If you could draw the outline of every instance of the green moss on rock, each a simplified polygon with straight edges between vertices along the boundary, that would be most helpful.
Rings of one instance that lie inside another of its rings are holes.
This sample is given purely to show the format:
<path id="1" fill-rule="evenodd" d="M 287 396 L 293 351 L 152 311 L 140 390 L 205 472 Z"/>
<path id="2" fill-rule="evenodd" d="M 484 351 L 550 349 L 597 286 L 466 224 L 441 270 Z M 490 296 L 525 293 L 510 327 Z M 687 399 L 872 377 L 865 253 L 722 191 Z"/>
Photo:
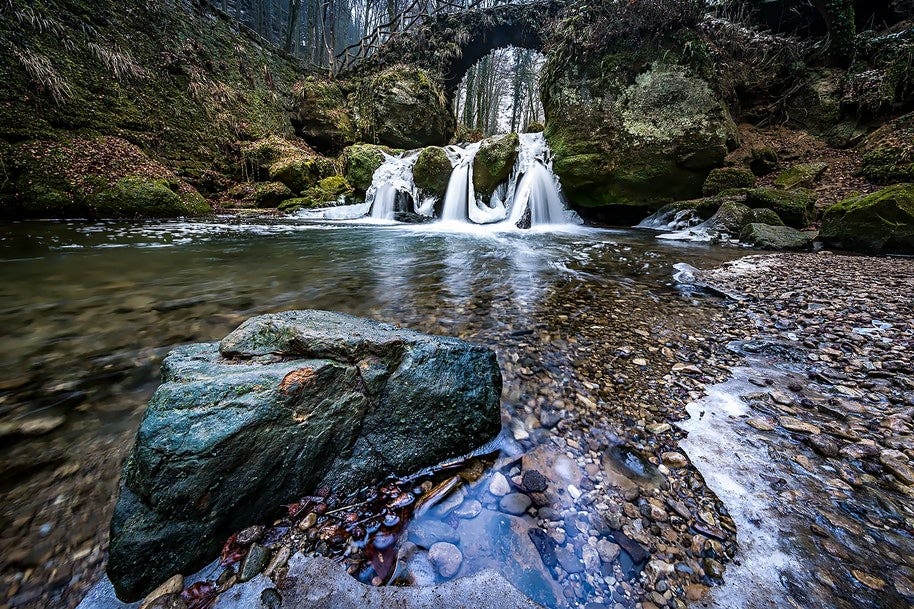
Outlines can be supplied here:
<path id="1" fill-rule="evenodd" d="M 483 140 L 474 159 L 473 168 L 473 183 L 476 193 L 484 197 L 490 197 L 497 185 L 508 178 L 517 158 L 519 142 L 519 137 L 515 132 L 506 135 L 493 137 Z"/>
<path id="2" fill-rule="evenodd" d="M 756 181 L 756 177 L 750 170 L 737 167 L 725 167 L 711 170 L 703 186 L 703 193 L 707 196 L 715 195 L 731 189 L 748 188 L 755 186 Z"/>
<path id="3" fill-rule="evenodd" d="M 4 216 L 57 218 L 78 217 L 148 217 L 195 216 L 212 212 L 209 204 L 196 190 L 161 164 L 151 159 L 136 146 L 120 138 L 108 137 L 89 138 L 78 137 L 56 140 L 29 141 L 18 145 L 8 153 L 9 165 L 6 169 L 12 185 L 6 189 L 2 211 Z"/>
<path id="4" fill-rule="evenodd" d="M 805 189 L 798 189 L 790 191 L 768 188 L 755 188 L 746 193 L 746 205 L 755 208 L 767 208 L 773 210 L 783 221 L 787 225 L 796 228 L 804 228 L 810 225 L 814 220 L 814 207 L 816 200 L 815 194 Z"/>
<path id="5" fill-rule="evenodd" d="M 426 193 L 441 197 L 445 194 L 452 170 L 452 165 L 443 147 L 426 147 L 420 153 L 413 168 L 413 175 L 416 186 Z"/>
<path id="6" fill-rule="evenodd" d="M 371 186 L 374 173 L 382 164 L 384 160 L 384 153 L 391 155 L 394 151 L 389 148 L 373 144 L 355 144 L 344 149 L 340 157 L 342 164 L 344 176 L 354 189 L 362 194 Z"/>
<path id="7" fill-rule="evenodd" d="M 765 249 L 780 250 L 790 250 L 805 249 L 811 246 L 817 235 L 816 231 L 802 231 L 782 225 L 772 225 L 765 223 L 750 223 L 745 226 L 740 234 L 740 240 L 751 245 Z"/>
<path id="8" fill-rule="evenodd" d="M 765 146 L 766 147 L 753 148 L 750 153 L 749 165 L 751 170 L 756 176 L 761 177 L 771 174 L 778 169 L 780 163 L 777 151 L 773 148 Z"/>
<path id="9" fill-rule="evenodd" d="M 775 179 L 775 186 L 789 190 L 797 188 L 813 188 L 829 166 L 825 163 L 804 163 L 795 165 L 778 175 Z"/>
<path id="10" fill-rule="evenodd" d="M 414 149 L 432 145 L 442 145 L 448 142 L 456 129 L 456 123 L 442 85 L 433 79 L 426 71 L 414 67 L 398 66 L 389 68 L 362 82 L 357 95 L 359 133 L 363 141 L 372 141 L 397 148 Z"/>
<path id="11" fill-rule="evenodd" d="M 112 186 L 99 191 L 87 197 L 87 204 L 95 217 L 167 217 L 204 215 L 212 211 L 205 199 L 194 191 L 179 194 L 167 180 L 130 176 L 121 179 Z"/>
<path id="12" fill-rule="evenodd" d="M 861 162 L 860 173 L 866 179 L 876 184 L 887 185 L 895 183 L 914 181 L 914 113 L 910 113 L 884 126 L 872 134 L 863 145 L 863 154 Z"/>
<path id="13" fill-rule="evenodd" d="M 523 132 L 526 133 L 540 133 L 545 131 L 545 126 L 542 122 L 533 122 L 529 123 Z"/>
<path id="14" fill-rule="evenodd" d="M 768 208 L 756 208 L 751 210 L 750 214 L 747 219 L 748 224 L 755 223 L 773 226 L 784 226 L 784 223 L 777 213 Z"/>
<path id="15" fill-rule="evenodd" d="M 339 83 L 328 79 L 315 76 L 309 76 L 296 83 L 293 88 L 296 102 L 296 110 L 292 122 L 297 133 L 323 153 L 335 153 L 358 140 L 356 122 L 347 95 Z"/>
<path id="16" fill-rule="evenodd" d="M 825 210 L 820 236 L 822 240 L 834 246 L 871 253 L 897 253 L 914 254 L 914 184 L 898 184 L 868 195 L 862 195 L 846 199 Z"/>
<path id="17" fill-rule="evenodd" d="M 736 128 L 725 105 L 703 77 L 690 66 L 676 64 L 673 54 L 646 44 L 641 47 L 606 55 L 600 63 L 600 74 L 583 77 L 559 71 L 547 75 L 544 85 L 544 104 L 547 118 L 545 135 L 555 155 L 554 170 L 559 176 L 571 204 L 576 207 L 639 208 L 648 213 L 673 200 L 687 200 L 700 196 L 708 171 L 721 164 L 736 138 Z"/>
<path id="18" fill-rule="evenodd" d="M 293 156 L 281 159 L 270 166 L 268 173 L 270 181 L 281 182 L 294 192 L 300 193 L 314 186 L 322 179 L 333 175 L 337 173 L 336 163 L 331 159 L 319 156 L 304 157 Z"/>
<path id="19" fill-rule="evenodd" d="M 310 209 L 335 206 L 345 204 L 347 196 L 353 194 L 354 190 L 344 177 L 337 175 L 323 178 L 314 186 L 302 192 L 301 197 L 288 199 L 279 205 L 279 210 L 290 212 L 302 208 Z"/>

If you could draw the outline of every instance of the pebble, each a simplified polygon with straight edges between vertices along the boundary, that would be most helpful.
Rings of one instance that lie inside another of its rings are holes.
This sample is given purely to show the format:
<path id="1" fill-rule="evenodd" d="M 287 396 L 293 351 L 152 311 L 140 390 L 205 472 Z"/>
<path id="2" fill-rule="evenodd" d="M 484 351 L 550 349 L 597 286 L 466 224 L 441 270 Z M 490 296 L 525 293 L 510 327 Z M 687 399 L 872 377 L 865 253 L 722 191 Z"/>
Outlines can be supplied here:
<path id="1" fill-rule="evenodd" d="M 262 572 L 267 565 L 271 554 L 269 549 L 254 542 L 249 549 L 247 555 L 244 559 L 241 566 L 239 576 L 239 582 L 245 582 L 251 580 Z"/>
<path id="2" fill-rule="evenodd" d="M 488 490 L 493 496 L 500 497 L 507 495 L 511 490 L 510 484 L 505 476 L 500 472 L 495 472 L 490 479 Z"/>
<path id="3" fill-rule="evenodd" d="M 443 542 L 439 542 L 432 545 L 428 552 L 429 559 L 437 572 L 442 577 L 448 579 L 456 575 L 460 568 L 463 561 L 463 555 L 457 546 L 451 543 Z"/>
<path id="4" fill-rule="evenodd" d="M 681 453 L 673 451 L 665 452 L 661 455 L 662 462 L 669 467 L 674 468 L 682 468 L 687 466 L 689 462 L 685 456 Z"/>
<path id="5" fill-rule="evenodd" d="M 499 503 L 500 509 L 505 512 L 514 515 L 523 515 L 532 503 L 530 497 L 522 493 L 511 493 L 503 496 Z"/>
<path id="6" fill-rule="evenodd" d="M 548 486 L 548 479 L 539 472 L 535 470 L 527 470 L 523 473 L 522 482 L 523 487 L 529 492 L 543 492 L 547 490 Z"/>
<path id="7" fill-rule="evenodd" d="M 467 499 L 459 506 L 452 511 L 453 515 L 459 518 L 466 519 L 470 519 L 474 518 L 480 514 L 482 510 L 482 505 L 477 499 Z"/>

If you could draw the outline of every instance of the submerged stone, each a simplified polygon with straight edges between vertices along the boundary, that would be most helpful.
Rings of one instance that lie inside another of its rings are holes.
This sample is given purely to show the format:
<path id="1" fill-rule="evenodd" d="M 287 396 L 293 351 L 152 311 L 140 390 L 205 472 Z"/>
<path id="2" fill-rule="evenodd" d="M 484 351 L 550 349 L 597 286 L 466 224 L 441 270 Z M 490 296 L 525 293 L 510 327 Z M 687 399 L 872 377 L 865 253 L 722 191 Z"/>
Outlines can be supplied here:
<path id="1" fill-rule="evenodd" d="M 468 451 L 492 438 L 499 430 L 501 377 L 493 351 L 457 339 L 431 336 L 372 321 L 324 311 L 291 311 L 251 318 L 219 343 L 188 345 L 170 353 L 163 364 L 163 382 L 150 401 L 125 468 L 112 522 L 108 574 L 122 598 L 137 599 L 174 572 L 191 572 L 211 559 L 229 534 L 275 513 L 279 507 L 326 484 L 341 494 L 389 474 L 401 475 Z"/>

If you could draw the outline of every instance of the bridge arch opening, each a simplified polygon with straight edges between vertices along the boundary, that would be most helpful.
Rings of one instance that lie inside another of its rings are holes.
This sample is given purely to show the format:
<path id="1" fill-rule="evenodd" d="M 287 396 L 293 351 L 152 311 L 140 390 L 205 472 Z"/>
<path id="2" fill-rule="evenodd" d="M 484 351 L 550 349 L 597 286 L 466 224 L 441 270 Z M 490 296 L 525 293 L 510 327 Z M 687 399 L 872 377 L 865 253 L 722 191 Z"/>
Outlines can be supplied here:
<path id="1" fill-rule="evenodd" d="M 472 139 L 498 133 L 517 132 L 525 130 L 532 123 L 542 123 L 544 114 L 540 93 L 540 78 L 545 58 L 538 50 L 510 45 L 491 49 L 467 66 L 452 92 L 453 108 L 458 127 L 457 139 Z"/>

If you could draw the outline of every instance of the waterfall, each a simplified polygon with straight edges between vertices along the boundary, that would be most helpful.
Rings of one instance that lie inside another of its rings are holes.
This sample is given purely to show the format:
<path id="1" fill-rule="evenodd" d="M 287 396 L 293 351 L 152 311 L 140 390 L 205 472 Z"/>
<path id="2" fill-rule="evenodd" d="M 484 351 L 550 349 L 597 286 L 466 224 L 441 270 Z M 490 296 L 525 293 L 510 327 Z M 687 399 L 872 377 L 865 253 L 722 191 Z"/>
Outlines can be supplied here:
<path id="1" fill-rule="evenodd" d="M 466 222 L 469 216 L 469 201 L 475 201 L 475 194 L 472 177 L 473 175 L 472 168 L 476 153 L 480 146 L 478 142 L 462 148 L 455 145 L 449 146 L 445 149 L 451 161 L 453 168 L 445 194 L 442 210 L 442 221 L 461 222 Z"/>
<path id="2" fill-rule="evenodd" d="M 473 184 L 473 164 L 481 143 L 448 146 L 445 150 L 453 166 L 441 208 L 441 222 L 496 225 L 505 228 L 526 228 L 553 224 L 582 224 L 581 218 L 566 208 L 557 176 L 552 172 L 552 154 L 542 133 L 520 134 L 517 159 L 508 180 L 498 185 L 488 203 L 476 195 Z M 421 200 L 411 172 L 420 151 L 412 151 L 396 156 L 386 155 L 383 163 L 374 173 L 372 183 L 366 194 L 366 205 L 370 205 L 372 219 L 393 220 L 397 212 L 408 211 L 431 217 L 438 202 L 433 196 Z"/>
<path id="3" fill-rule="evenodd" d="M 412 169 L 418 156 L 418 151 L 412 151 L 395 156 L 384 154 L 384 160 L 381 166 L 373 174 L 372 183 L 366 192 L 366 204 L 371 208 L 370 217 L 377 220 L 393 220 L 395 212 L 404 211 L 421 213 L 418 203 L 418 192 L 413 179 Z"/>
<path id="4" fill-rule="evenodd" d="M 581 224 L 582 220 L 572 211 L 567 209 L 564 202 L 558 177 L 552 172 L 552 154 L 542 133 L 520 134 L 520 144 L 518 158 L 506 189 L 507 200 L 505 204 L 511 211 L 508 223 L 521 228 L 552 224 Z"/>

